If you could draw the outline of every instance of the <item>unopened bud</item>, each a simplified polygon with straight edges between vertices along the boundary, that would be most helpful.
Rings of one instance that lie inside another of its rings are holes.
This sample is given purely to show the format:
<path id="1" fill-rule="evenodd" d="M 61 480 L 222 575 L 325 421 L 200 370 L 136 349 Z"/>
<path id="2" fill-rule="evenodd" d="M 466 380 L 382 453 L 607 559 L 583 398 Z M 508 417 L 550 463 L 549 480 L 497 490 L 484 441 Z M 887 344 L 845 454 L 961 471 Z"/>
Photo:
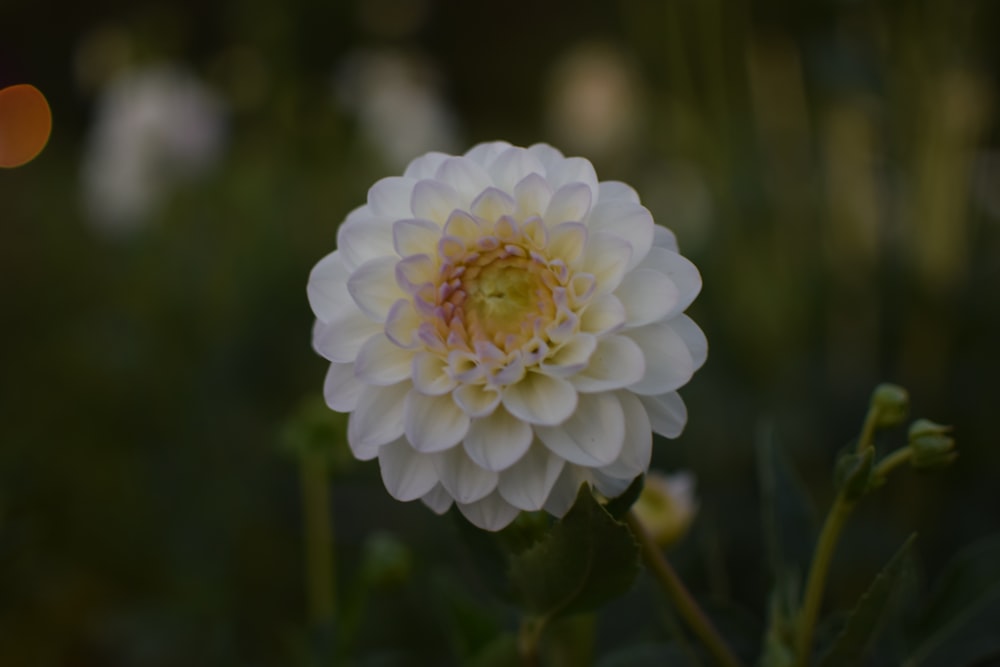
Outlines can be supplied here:
<path id="1" fill-rule="evenodd" d="M 697 501 L 694 494 L 695 478 L 691 472 L 684 471 L 671 475 L 651 471 L 646 475 L 644 487 L 638 499 L 631 508 L 633 512 L 655 541 L 662 547 L 667 547 L 679 541 L 687 532 L 697 512 Z"/>
<path id="2" fill-rule="evenodd" d="M 934 469 L 949 466 L 957 457 L 957 452 L 954 451 L 956 443 L 950 435 L 951 427 L 938 424 L 925 419 L 914 421 L 909 430 L 909 445 L 912 451 L 911 464 L 917 469 Z"/>
<path id="3" fill-rule="evenodd" d="M 907 417 L 909 406 L 909 398 L 907 390 L 900 386 L 884 382 L 876 387 L 872 395 L 870 405 L 876 411 L 875 422 L 876 429 L 889 428 L 902 424 Z"/>

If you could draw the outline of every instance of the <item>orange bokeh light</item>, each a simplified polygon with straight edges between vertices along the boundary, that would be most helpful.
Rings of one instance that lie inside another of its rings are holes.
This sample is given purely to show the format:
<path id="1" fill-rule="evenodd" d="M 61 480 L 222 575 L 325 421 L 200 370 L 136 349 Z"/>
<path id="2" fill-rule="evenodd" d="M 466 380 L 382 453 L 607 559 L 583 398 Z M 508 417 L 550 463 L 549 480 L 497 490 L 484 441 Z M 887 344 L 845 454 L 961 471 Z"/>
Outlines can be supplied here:
<path id="1" fill-rule="evenodd" d="M 0 167 L 18 167 L 34 159 L 45 146 L 51 133 L 52 121 L 51 112 L 47 101 L 42 93 L 31 84 L 18 84 L 0 90 Z"/>

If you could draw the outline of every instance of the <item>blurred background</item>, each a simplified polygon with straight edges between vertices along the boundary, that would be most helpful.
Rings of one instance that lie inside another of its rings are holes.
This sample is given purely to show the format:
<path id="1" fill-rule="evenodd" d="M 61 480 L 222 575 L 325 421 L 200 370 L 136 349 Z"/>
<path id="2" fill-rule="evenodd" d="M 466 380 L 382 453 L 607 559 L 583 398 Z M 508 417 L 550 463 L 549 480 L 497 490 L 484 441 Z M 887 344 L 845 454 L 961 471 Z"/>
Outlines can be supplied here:
<path id="1" fill-rule="evenodd" d="M 319 407 L 326 364 L 312 352 L 305 284 L 312 265 L 334 248 L 337 225 L 379 177 L 400 173 L 408 160 L 428 150 L 462 151 L 480 140 L 544 141 L 593 161 L 601 178 L 628 181 L 703 272 L 704 291 L 690 311 L 710 340 L 709 362 L 682 393 L 689 404 L 690 424 L 679 440 L 657 444 L 653 463 L 666 470 L 689 468 L 696 474 L 701 513 L 675 558 L 697 593 L 731 601 L 760 619 L 769 582 L 762 565 L 754 441 L 772 432 L 820 509 L 833 497 L 829 471 L 836 452 L 857 434 L 874 384 L 891 380 L 911 390 L 914 414 L 955 426 L 961 454 L 956 465 L 934 476 L 903 471 L 856 513 L 832 574 L 831 603 L 848 606 L 905 536 L 916 529 L 920 562 L 932 574 L 961 546 L 1000 529 L 998 389 L 1000 374 L 1000 43 L 1000 5 L 986 0 L 820 0 L 510 1 L 503 3 L 422 0 L 97 2 L 66 5 L 6 0 L 0 6 L 0 87 L 29 82 L 44 92 L 53 112 L 52 138 L 36 159 L 0 176 L 0 665 L 58 666 L 311 665 L 300 456 L 319 447 L 333 467 L 332 510 L 340 597 L 353 602 L 357 642 L 376 657 L 362 664 L 461 664 L 472 638 L 512 624 L 510 611 L 490 601 L 451 522 L 416 504 L 395 504 L 381 488 L 376 463 L 350 463 L 343 442 L 344 419 Z M 637 619 L 639 589 L 601 640 L 613 644 L 656 634 L 657 618 Z M 455 617 L 477 626 L 461 636 L 443 631 Z"/>

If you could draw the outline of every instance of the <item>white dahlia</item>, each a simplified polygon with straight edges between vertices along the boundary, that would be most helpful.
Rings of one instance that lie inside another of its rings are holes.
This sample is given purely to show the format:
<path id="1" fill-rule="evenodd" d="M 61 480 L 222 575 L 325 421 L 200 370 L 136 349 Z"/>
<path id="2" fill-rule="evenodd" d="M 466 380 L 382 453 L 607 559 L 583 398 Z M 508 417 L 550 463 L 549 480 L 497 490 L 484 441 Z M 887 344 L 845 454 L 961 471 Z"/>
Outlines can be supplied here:
<path id="1" fill-rule="evenodd" d="M 350 413 L 347 437 L 356 458 L 378 459 L 387 491 L 401 501 L 420 499 L 441 514 L 454 502 L 467 519 L 483 529 L 499 530 L 521 511 L 545 510 L 560 517 L 568 510 L 580 485 L 587 481 L 608 498 L 618 495 L 649 466 L 653 431 L 676 438 L 686 422 L 686 407 L 676 392 L 706 360 L 707 342 L 699 327 L 683 313 L 701 289 L 701 279 L 694 265 L 678 253 L 673 233 L 656 225 L 632 188 L 617 181 L 598 182 L 592 163 L 539 143 L 526 149 L 496 142 L 477 145 L 461 157 L 432 152 L 413 161 L 402 176 L 382 179 L 369 190 L 367 203 L 351 212 L 338 230 L 338 249 L 321 260 L 309 276 L 308 297 L 316 318 L 313 347 L 331 363 L 325 382 L 325 400 L 333 410 Z"/>

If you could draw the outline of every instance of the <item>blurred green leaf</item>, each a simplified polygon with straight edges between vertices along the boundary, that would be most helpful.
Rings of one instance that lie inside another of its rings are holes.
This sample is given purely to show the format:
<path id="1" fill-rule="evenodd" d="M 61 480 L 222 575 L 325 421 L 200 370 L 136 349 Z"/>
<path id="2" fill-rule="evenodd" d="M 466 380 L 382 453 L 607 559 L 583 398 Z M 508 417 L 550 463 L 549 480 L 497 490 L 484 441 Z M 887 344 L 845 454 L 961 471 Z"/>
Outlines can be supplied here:
<path id="1" fill-rule="evenodd" d="M 515 596 L 524 608 L 542 618 L 552 618 L 561 615 L 593 609 L 627 590 L 639 571 L 638 548 L 627 527 L 613 518 L 597 501 L 588 486 L 582 486 L 573 506 L 561 521 L 555 523 L 547 536 L 526 551 L 511 558 L 510 577 Z"/>
<path id="2" fill-rule="evenodd" d="M 761 664 L 765 667 L 782 667 L 792 664 L 794 623 L 798 609 L 800 577 L 808 563 L 815 534 L 815 515 L 803 484 L 777 444 L 772 424 L 766 423 L 759 426 L 756 441 L 758 472 L 761 496 L 762 528 L 773 582 L 769 602 L 769 622 L 765 635 Z"/>
<path id="3" fill-rule="evenodd" d="M 885 615 L 891 608 L 895 597 L 909 565 L 909 556 L 915 537 L 914 533 L 904 543 L 874 580 L 847 618 L 845 625 L 836 639 L 820 660 L 820 667 L 835 667 L 846 665 L 860 664 L 860 660 L 882 626 Z"/>
<path id="4" fill-rule="evenodd" d="M 671 642 L 672 643 L 645 643 L 632 645 L 610 653 L 597 662 L 596 667 L 662 667 L 666 665 L 673 667 L 696 667 L 697 663 L 692 658 L 683 648 Z"/>
<path id="5" fill-rule="evenodd" d="M 992 604 L 1000 598 L 1000 535 L 993 535 L 974 543 L 957 554 L 936 583 L 934 592 L 912 634 L 915 640 L 906 664 L 914 666 L 924 664 L 934 653 L 953 655 L 951 645 L 960 643 L 963 647 L 989 640 L 982 648 L 983 653 L 1000 650 L 996 629 L 1000 620 L 993 618 L 980 624 L 981 616 L 998 609 L 1000 605 Z M 982 628 L 982 637 L 971 637 L 964 630 L 970 625 Z M 945 664 L 962 664 L 958 662 L 949 662 Z"/>
<path id="6" fill-rule="evenodd" d="M 521 660 L 518 653 L 516 636 L 509 634 L 504 634 L 497 637 L 487 645 L 468 663 L 469 667 L 519 667 Z"/>

